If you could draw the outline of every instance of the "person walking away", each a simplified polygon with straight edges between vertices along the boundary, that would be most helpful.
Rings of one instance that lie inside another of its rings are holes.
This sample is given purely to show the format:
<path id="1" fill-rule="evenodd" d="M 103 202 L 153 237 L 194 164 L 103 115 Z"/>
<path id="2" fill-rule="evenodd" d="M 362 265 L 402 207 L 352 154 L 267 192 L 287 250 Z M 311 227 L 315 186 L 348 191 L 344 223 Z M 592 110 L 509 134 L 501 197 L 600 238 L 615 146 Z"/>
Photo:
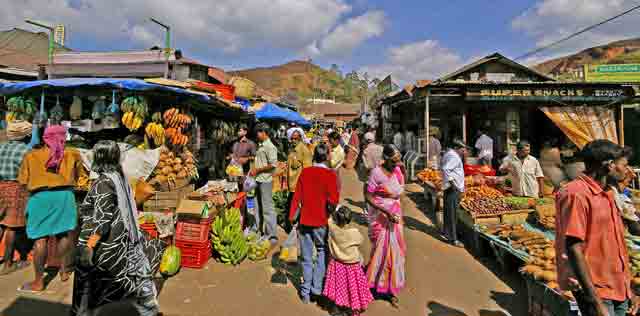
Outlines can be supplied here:
<path id="1" fill-rule="evenodd" d="M 66 128 L 60 125 L 51 125 L 45 129 L 43 136 L 44 145 L 32 150 L 25 155 L 18 176 L 18 180 L 30 193 L 26 209 L 26 230 L 28 238 L 35 240 L 34 253 L 35 280 L 25 284 L 18 290 L 26 292 L 40 292 L 44 290 L 44 268 L 47 255 L 47 243 L 49 235 L 58 237 L 57 248 L 57 253 L 63 259 L 60 275 L 62 282 L 67 281 L 70 273 L 72 242 L 69 234 L 76 228 L 78 221 L 77 209 L 73 190 L 79 177 L 87 177 L 87 172 L 82 164 L 80 155 L 78 151 L 65 148 Z"/>
<path id="2" fill-rule="evenodd" d="M 362 167 L 360 173 L 360 179 L 363 183 L 363 195 L 366 195 L 367 189 L 367 184 L 370 174 L 372 170 L 380 165 L 383 159 L 383 147 L 375 142 L 375 137 L 373 133 L 367 132 L 364 136 L 365 141 L 366 145 L 363 151 L 362 160 Z M 368 208 L 366 200 L 365 202 L 365 206 L 363 209 L 364 214 L 368 214 Z"/>
<path id="3" fill-rule="evenodd" d="M 538 198 L 543 198 L 544 179 L 544 175 L 540 164 L 536 158 L 530 155 L 530 145 L 528 141 L 523 140 L 517 143 L 517 153 L 506 157 L 500 167 L 500 171 L 504 172 L 508 172 L 512 182 L 512 192 L 514 196 Z"/>
<path id="4" fill-rule="evenodd" d="M 330 261 L 327 270 L 323 294 L 327 298 L 342 310 L 342 315 L 359 315 L 367 309 L 369 303 L 373 301 L 373 297 L 369 288 L 366 276 L 363 269 L 363 259 L 358 247 L 363 243 L 363 237 L 357 228 L 350 228 L 346 226 L 350 224 L 352 217 L 351 210 L 345 206 L 339 206 L 328 221 L 329 235 L 328 241 L 330 252 Z"/>
<path id="5" fill-rule="evenodd" d="M 625 227 L 616 207 L 612 194 L 606 192 L 607 186 L 606 181 L 608 176 L 616 176 L 616 170 L 623 169 L 625 162 L 623 148 L 607 140 L 596 140 L 587 144 L 581 152 L 586 168 L 584 173 L 560 189 L 556 197 L 557 219 L 555 244 L 559 286 L 564 291 L 572 291 L 575 297 L 582 315 L 587 316 L 621 316 L 626 315 L 630 300 L 633 296 L 630 285 L 630 273 L 629 260 L 624 237 Z"/>
<path id="6" fill-rule="evenodd" d="M 356 128 L 353 128 L 349 134 L 350 135 L 345 146 L 347 150 L 346 156 L 344 164 L 346 168 L 351 169 L 355 168 L 358 158 L 360 154 L 360 140 Z"/>
<path id="7" fill-rule="evenodd" d="M 430 127 L 429 132 L 429 143 L 428 141 L 429 155 L 428 160 L 430 167 L 435 168 L 439 167 L 440 157 L 442 151 L 442 147 L 441 143 L 438 138 L 439 133 L 439 129 L 436 127 Z"/>
<path id="8" fill-rule="evenodd" d="M 72 315 L 89 315 L 98 308 L 107 304 L 125 301 L 133 306 L 141 316 L 158 314 L 157 291 L 152 278 L 158 270 L 165 245 L 159 238 L 146 241 L 138 225 L 138 214 L 131 186 L 125 177 L 120 164 L 120 149 L 115 141 L 100 141 L 94 147 L 94 159 L 92 168 L 99 176 L 92 184 L 86 197 L 79 207 L 82 220 L 82 224 L 77 247 L 78 251 L 78 261 L 75 268 L 72 304 Z"/>
<path id="9" fill-rule="evenodd" d="M 338 132 L 333 132 L 329 134 L 329 143 L 331 147 L 331 154 L 330 167 L 337 172 L 342 166 L 344 162 L 345 158 L 345 154 L 344 150 L 340 144 L 340 136 Z"/>
<path id="10" fill-rule="evenodd" d="M 493 139 L 486 135 L 486 132 L 482 130 L 479 131 L 479 136 L 475 144 L 475 148 L 478 153 L 478 157 L 480 164 L 487 166 L 491 166 L 493 157 Z"/>
<path id="11" fill-rule="evenodd" d="M 404 238 L 402 212 L 400 198 L 404 191 L 405 178 L 400 151 L 393 145 L 385 145 L 383 153 L 383 163 L 372 170 L 367 185 L 366 200 L 369 204 L 368 220 L 369 224 L 369 236 L 372 246 L 371 254 L 366 273 L 369 287 L 378 294 L 388 296 L 393 307 L 398 308 L 399 302 L 397 295 L 405 285 L 405 268 L 406 246 Z"/>
<path id="12" fill-rule="evenodd" d="M 457 239 L 457 210 L 459 206 L 460 200 L 465 188 L 463 161 L 469 147 L 460 139 L 454 139 L 442 159 L 441 169 L 443 178 L 442 189 L 444 192 L 444 204 L 443 225 L 444 235 L 448 242 L 453 245 L 459 247 L 463 246 Z"/>
<path id="13" fill-rule="evenodd" d="M 249 175 L 255 178 L 257 183 L 256 194 L 258 205 L 258 211 L 255 217 L 254 232 L 258 233 L 264 238 L 270 240 L 273 249 L 277 242 L 277 215 L 274 210 L 272 197 L 273 191 L 273 173 L 276 168 L 277 162 L 277 149 L 270 139 L 269 128 L 265 123 L 261 123 L 256 126 L 257 136 L 259 143 L 256 155 L 254 168 L 250 171 Z"/>
<path id="14" fill-rule="evenodd" d="M 0 223 L 0 241 L 4 236 L 4 264 L 2 270 L 0 270 L 0 275 L 5 275 L 28 266 L 28 248 L 25 244 L 26 238 L 18 238 L 24 237 L 25 217 L 25 208 L 28 197 L 28 193 L 25 189 L 17 180 L 18 175 L 23 158 L 29 150 L 29 147 L 25 144 L 29 143 L 31 134 L 31 124 L 27 122 L 9 122 L 6 130 L 0 130 L 0 134 L 6 134 L 7 141 L 0 143 L 0 193 L 0 210 L 3 214 Z M 20 258 L 19 262 L 14 262 L 14 252 L 17 248 Z"/>
<path id="15" fill-rule="evenodd" d="M 412 151 L 416 151 L 416 140 L 414 132 L 411 130 L 415 127 L 411 127 L 406 130 L 404 136 L 404 150 L 405 152 Z"/>
<path id="16" fill-rule="evenodd" d="M 329 162 L 330 150 L 326 144 L 319 144 L 315 149 L 313 158 L 314 166 L 303 169 L 299 179 L 289 212 L 289 221 L 294 222 L 299 221 L 298 229 L 300 238 L 303 275 L 303 282 L 300 289 L 300 295 L 302 302 L 306 304 L 310 302 L 312 298 L 316 299 L 322 295 L 326 264 L 326 244 L 329 210 L 337 205 L 339 201 L 339 192 L 337 186 L 337 174 L 326 166 Z M 313 261 L 314 248 L 317 254 L 315 265 Z M 295 217 L 299 207 L 299 220 Z"/>

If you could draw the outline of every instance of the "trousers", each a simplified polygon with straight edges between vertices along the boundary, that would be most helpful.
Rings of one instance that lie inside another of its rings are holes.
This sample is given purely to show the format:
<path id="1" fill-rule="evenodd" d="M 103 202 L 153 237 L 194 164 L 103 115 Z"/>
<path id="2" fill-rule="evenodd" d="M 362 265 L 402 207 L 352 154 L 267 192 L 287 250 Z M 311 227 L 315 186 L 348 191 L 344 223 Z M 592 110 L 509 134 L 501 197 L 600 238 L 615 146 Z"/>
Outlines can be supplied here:
<path id="1" fill-rule="evenodd" d="M 324 278 L 325 276 L 327 256 L 326 247 L 327 227 L 310 227 L 299 225 L 299 233 L 302 259 L 303 281 L 301 288 L 301 296 L 308 299 L 311 294 L 319 296 L 322 295 Z M 313 261 L 313 252 L 315 248 L 317 254 L 315 264 Z"/>
<path id="2" fill-rule="evenodd" d="M 254 225 L 252 228 L 253 231 L 271 240 L 277 240 L 277 215 L 275 211 L 273 203 L 272 182 L 258 182 L 256 189 L 256 201 L 257 201 Z"/>
<path id="3" fill-rule="evenodd" d="M 443 226 L 444 234 L 448 241 L 453 242 L 457 240 L 457 232 L 456 228 L 457 224 L 457 209 L 460 201 L 460 197 L 461 193 L 454 187 L 450 187 L 444 191 L 444 203 Z"/>

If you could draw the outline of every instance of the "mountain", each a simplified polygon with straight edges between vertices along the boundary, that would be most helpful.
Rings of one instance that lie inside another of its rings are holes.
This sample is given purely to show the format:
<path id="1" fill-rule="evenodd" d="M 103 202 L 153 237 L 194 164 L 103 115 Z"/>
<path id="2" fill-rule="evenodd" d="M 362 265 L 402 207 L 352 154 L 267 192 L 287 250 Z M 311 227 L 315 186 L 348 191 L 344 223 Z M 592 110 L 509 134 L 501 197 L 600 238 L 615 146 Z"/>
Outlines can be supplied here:
<path id="1" fill-rule="evenodd" d="M 331 70 L 325 69 L 308 61 L 295 60 L 279 66 L 265 67 L 234 71 L 229 72 L 231 76 L 239 76 L 247 78 L 254 82 L 259 86 L 277 96 L 297 99 L 301 101 L 312 98 L 331 99 L 335 98 L 337 102 L 355 103 L 359 103 L 364 92 L 362 88 L 363 84 L 363 80 L 355 71 L 344 76 L 341 73 L 337 65 L 332 65 Z"/>
<path id="2" fill-rule="evenodd" d="M 582 66 L 588 64 L 613 64 L 636 63 L 640 63 L 640 38 L 636 38 L 613 42 L 605 45 L 589 48 L 575 54 L 546 61 L 533 67 L 539 71 L 546 74 L 550 74 L 561 78 L 566 77 L 571 77 L 572 73 L 581 69 Z"/>

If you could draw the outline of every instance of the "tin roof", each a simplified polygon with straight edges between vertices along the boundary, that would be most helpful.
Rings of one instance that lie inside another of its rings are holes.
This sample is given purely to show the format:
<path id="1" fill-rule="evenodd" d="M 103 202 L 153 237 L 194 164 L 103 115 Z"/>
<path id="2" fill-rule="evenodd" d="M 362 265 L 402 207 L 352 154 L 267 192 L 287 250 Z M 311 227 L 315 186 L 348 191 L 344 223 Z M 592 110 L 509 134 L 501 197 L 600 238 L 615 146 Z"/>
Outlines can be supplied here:
<path id="1" fill-rule="evenodd" d="M 156 63 L 165 63 L 167 60 L 164 51 L 160 50 L 146 50 L 142 51 L 124 51 L 102 52 L 67 52 L 54 54 L 55 64 L 133 64 Z M 175 59 L 175 54 L 170 54 L 167 61 L 206 66 L 198 61 L 184 57 L 179 59 Z"/>
<path id="2" fill-rule="evenodd" d="M 459 69 L 453 72 L 438 79 L 437 81 L 447 81 L 451 80 L 459 75 L 469 71 L 479 66 L 489 62 L 494 61 L 502 63 L 506 65 L 520 70 L 527 73 L 531 74 L 540 78 L 544 81 L 554 81 L 556 80 L 531 68 L 527 67 L 508 58 L 498 53 L 494 53 L 478 60 Z"/>
<path id="3" fill-rule="evenodd" d="M 37 33 L 17 28 L 9 30 L 0 31 L 0 65 L 7 67 L 11 67 L 23 69 L 29 71 L 38 69 L 38 65 L 48 63 L 48 35 L 45 33 Z M 62 51 L 71 51 L 66 47 L 57 45 L 55 49 L 59 52 Z"/>

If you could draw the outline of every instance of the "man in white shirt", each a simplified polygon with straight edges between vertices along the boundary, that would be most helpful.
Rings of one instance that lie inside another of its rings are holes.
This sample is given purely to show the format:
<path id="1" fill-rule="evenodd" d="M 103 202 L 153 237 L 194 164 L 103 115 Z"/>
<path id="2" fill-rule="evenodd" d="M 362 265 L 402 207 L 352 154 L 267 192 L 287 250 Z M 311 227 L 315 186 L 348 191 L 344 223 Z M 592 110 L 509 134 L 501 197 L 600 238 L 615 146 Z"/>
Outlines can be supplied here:
<path id="1" fill-rule="evenodd" d="M 457 226 L 457 211 L 460 201 L 461 196 L 464 191 L 464 172 L 463 161 L 467 151 L 468 147 L 462 140 L 454 139 L 446 152 L 443 156 L 441 166 L 443 180 L 442 187 L 444 194 L 444 214 L 443 222 L 444 234 L 450 244 L 459 247 L 463 246 L 457 239 L 456 224 Z"/>
<path id="2" fill-rule="evenodd" d="M 416 144 L 415 135 L 411 128 L 410 128 L 405 131 L 404 138 L 404 150 L 405 152 L 410 151 L 416 151 Z"/>
<path id="3" fill-rule="evenodd" d="M 344 150 L 340 144 L 340 134 L 337 132 L 333 132 L 328 135 L 328 137 L 331 148 L 330 168 L 336 170 L 336 171 L 341 168 L 344 162 L 345 158 L 345 154 Z"/>
<path id="4" fill-rule="evenodd" d="M 475 148 L 477 149 L 478 153 L 478 159 L 482 165 L 491 165 L 493 157 L 493 141 L 484 131 L 480 130 L 479 133 L 480 135 L 477 140 L 475 144 Z"/>
<path id="5" fill-rule="evenodd" d="M 543 197 L 544 175 L 540 164 L 536 158 L 530 155 L 530 143 L 524 140 L 517 143 L 517 154 L 506 157 L 500 167 L 500 171 L 504 172 L 508 172 L 512 182 L 512 192 L 514 196 L 541 198 Z"/>
<path id="6" fill-rule="evenodd" d="M 404 152 L 404 137 L 399 127 L 397 129 L 396 127 L 396 132 L 393 137 L 393 144 L 402 152 Z"/>

